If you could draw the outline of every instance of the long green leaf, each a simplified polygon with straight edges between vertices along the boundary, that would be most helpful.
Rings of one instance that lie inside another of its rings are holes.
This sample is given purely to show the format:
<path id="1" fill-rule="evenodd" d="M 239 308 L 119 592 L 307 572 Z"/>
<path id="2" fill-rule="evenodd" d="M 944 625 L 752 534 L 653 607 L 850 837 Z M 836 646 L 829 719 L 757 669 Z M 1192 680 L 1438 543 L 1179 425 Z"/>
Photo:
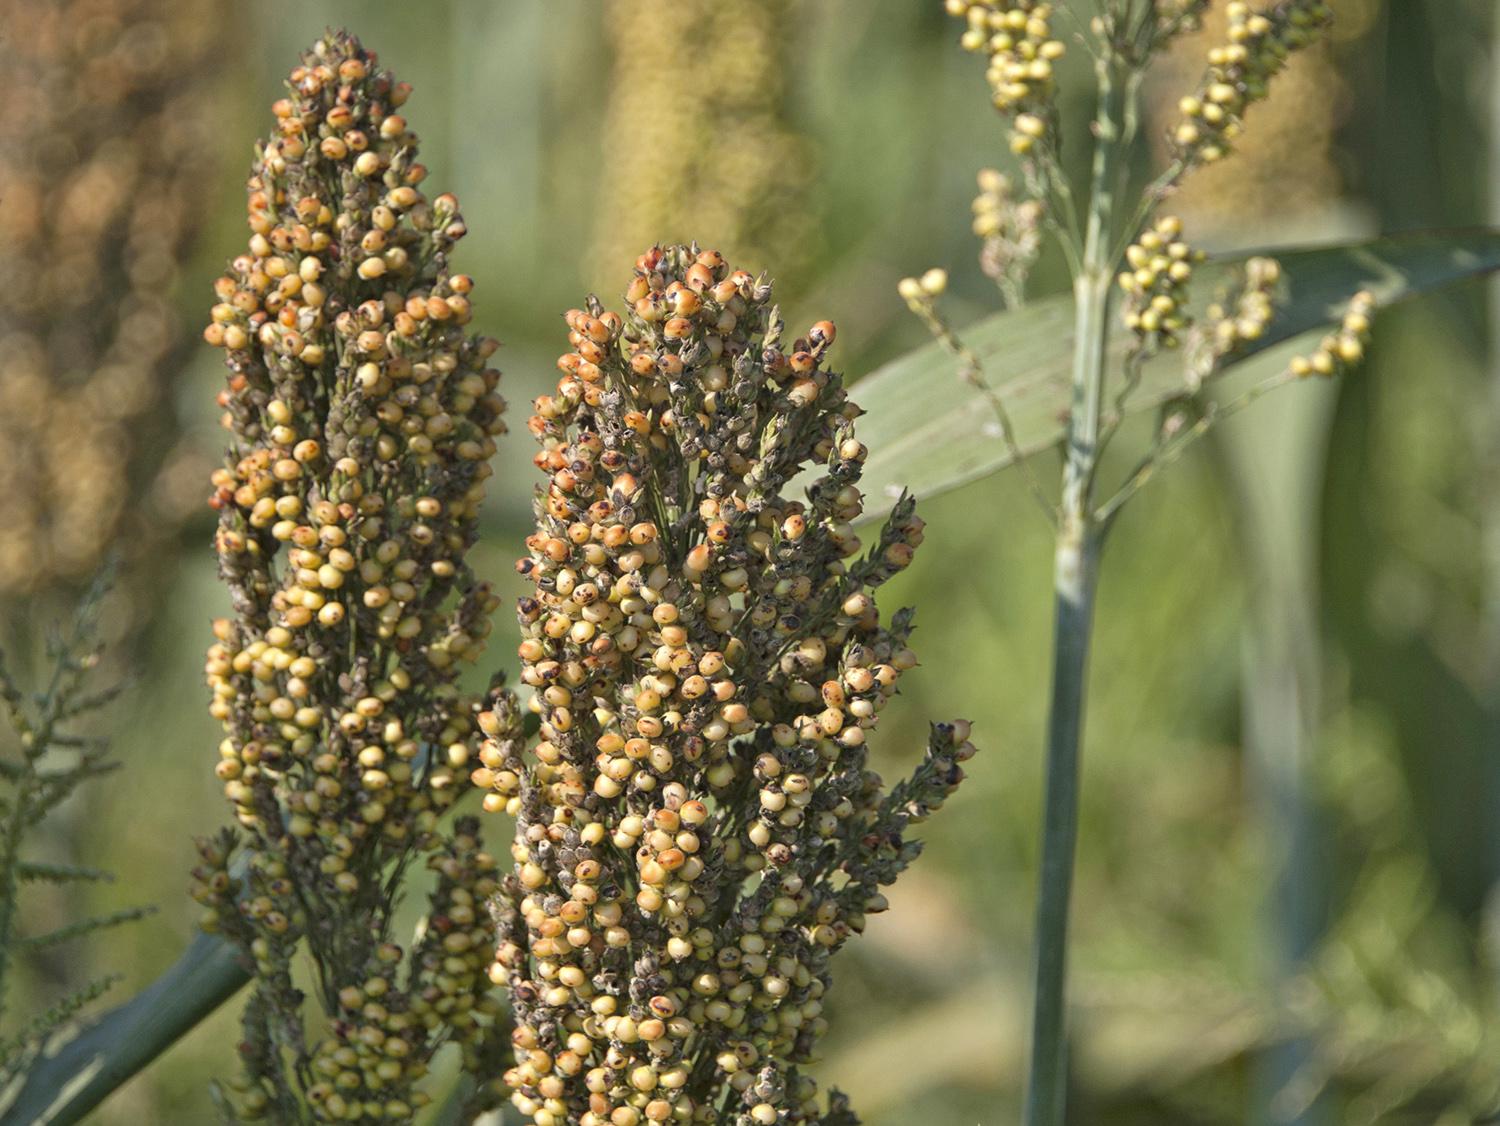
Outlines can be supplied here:
<path id="1" fill-rule="evenodd" d="M 853 397 L 866 411 L 859 434 L 870 450 L 863 478 L 870 518 L 887 512 L 904 489 L 926 498 L 991 475 L 1007 466 L 1012 459 L 990 406 L 980 394 L 957 379 L 953 358 L 933 343 L 888 363 L 857 383 Z M 1235 357 L 1235 364 L 1293 337 L 1337 320 L 1350 297 L 1359 290 L 1371 290 L 1381 308 L 1461 279 L 1500 269 L 1500 228 L 1408 234 L 1325 247 L 1265 251 L 1281 262 L 1286 280 L 1286 299 L 1267 333 Z M 999 392 L 1013 420 L 1019 447 L 1028 454 L 1054 446 L 1063 438 L 1067 413 L 1073 341 L 1072 297 L 1058 296 L 982 320 L 960 334 L 982 363 L 988 384 Z M 1148 410 L 1185 391 L 1180 355 L 1166 354 L 1147 364 L 1141 384 L 1129 401 L 1129 410 Z M 1194 282 L 1200 298 L 1208 297 L 1218 275 L 1247 256 L 1219 259 Z M 1123 357 L 1128 341 L 1122 329 L 1113 345 L 1116 360 Z"/>
<path id="2" fill-rule="evenodd" d="M 176 963 L 140 994 L 85 1026 L 71 1039 L 38 1058 L 13 1090 L 0 1093 L 0 1126 L 65 1126 L 80 1120 L 101 1101 L 240 989 L 250 979 L 231 944 L 217 936 L 199 935 Z"/>

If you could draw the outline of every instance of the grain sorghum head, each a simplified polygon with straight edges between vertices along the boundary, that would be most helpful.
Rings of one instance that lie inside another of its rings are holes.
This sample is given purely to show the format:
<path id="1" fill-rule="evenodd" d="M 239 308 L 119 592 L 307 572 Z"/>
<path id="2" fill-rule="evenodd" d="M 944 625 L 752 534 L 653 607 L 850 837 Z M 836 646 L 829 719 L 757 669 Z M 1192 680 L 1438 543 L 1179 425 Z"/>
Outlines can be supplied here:
<path id="1" fill-rule="evenodd" d="M 486 978 L 492 932 L 479 905 L 495 891 L 496 867 L 466 819 L 446 830 L 439 820 L 464 788 L 479 739 L 476 700 L 457 688 L 457 670 L 482 652 L 496 598 L 466 565 L 504 406 L 489 359 L 497 343 L 468 333 L 472 280 L 449 270 L 448 254 L 465 229 L 454 196 L 427 197 L 415 139 L 399 110 L 408 94 L 352 36 L 330 33 L 302 58 L 275 110 L 277 133 L 260 147 L 248 188 L 249 248 L 218 281 L 207 341 L 224 349 L 229 378 L 219 399 L 232 440 L 225 467 L 214 475 L 220 573 L 230 587 L 235 617 L 217 622 L 207 665 L 214 714 L 226 728 L 218 768 L 245 842 L 245 877 L 230 879 L 224 841 L 210 846 L 195 890 L 210 909 L 208 919 L 253 953 L 259 980 L 243 1047 L 250 1081 L 237 1110 L 280 1118 L 298 1098 L 321 1120 L 360 1121 L 408 1116 L 431 1053 L 447 1037 L 475 1053 L 495 1009 Z M 406 953 L 387 939 L 400 872 L 416 857 L 439 873 L 423 937 Z M 329 1033 L 310 1048 L 301 1043 L 300 994 L 291 986 L 290 959 L 304 940 L 316 964 Z M 284 1069 L 295 1060 L 298 1092 Z"/>
<path id="2" fill-rule="evenodd" d="M 182 512 L 159 507 L 151 486 L 174 436 L 168 393 L 192 336 L 176 309 L 173 290 L 199 225 L 199 200 L 211 173 L 210 62 L 222 44 L 226 16 L 183 0 L 0 0 L 0 62 L 6 78 L 6 110 L 0 121 L 0 411 L 0 598 L 22 598 L 56 587 L 82 587 L 118 543 L 130 564 L 150 558 L 159 573 L 162 541 L 175 534 Z"/>
<path id="3" fill-rule="evenodd" d="M 837 1095 L 827 1118 L 802 1067 L 820 1037 L 831 954 L 886 902 L 878 891 L 917 855 L 904 831 L 945 800 L 970 753 L 967 724 L 937 725 L 917 773 L 888 792 L 867 765 L 865 739 L 903 670 L 912 667 L 909 611 L 881 622 L 874 591 L 910 562 L 923 526 L 904 497 L 867 550 L 852 526 L 863 508 L 858 481 L 866 450 L 853 433 L 857 411 L 825 362 L 836 331 L 825 321 L 796 338 L 785 332 L 767 281 L 731 268 L 717 252 L 672 245 L 639 258 L 623 317 L 593 300 L 566 315 L 571 340 L 556 393 L 537 400 L 530 424 L 548 480 L 536 499 L 537 526 L 518 568 L 536 587 L 520 604 L 522 677 L 541 722 L 539 743 L 525 759 L 500 720 L 472 781 L 491 790 L 486 806 L 516 814 L 515 872 L 505 880 L 495 978 L 509 984 L 515 1020 L 515 1065 L 505 1074 L 517 1105 L 540 1126 L 621 1126 L 650 1122 L 852 1122 Z M 811 466 L 804 501 L 789 495 Z"/>
<path id="4" fill-rule="evenodd" d="M 611 48 L 611 77 L 602 135 L 597 245 L 590 267 L 612 284 L 618 265 L 650 240 L 683 237 L 690 230 L 718 231 L 724 250 L 739 257 L 801 264 L 817 234 L 807 206 L 807 190 L 814 173 L 814 147 L 790 124 L 788 48 L 796 25 L 793 0 L 725 4 L 718 0 L 606 0 L 602 17 Z"/>

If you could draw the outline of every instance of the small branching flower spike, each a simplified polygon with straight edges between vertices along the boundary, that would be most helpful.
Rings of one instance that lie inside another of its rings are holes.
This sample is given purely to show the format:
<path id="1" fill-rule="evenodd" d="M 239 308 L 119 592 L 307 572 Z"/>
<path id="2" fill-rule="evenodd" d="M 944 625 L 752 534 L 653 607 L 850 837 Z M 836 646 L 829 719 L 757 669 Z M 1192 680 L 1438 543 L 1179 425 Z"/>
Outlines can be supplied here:
<path id="1" fill-rule="evenodd" d="M 1180 335 L 1192 322 L 1186 308 L 1187 286 L 1196 264 L 1204 259 L 1202 252 L 1193 250 L 1181 237 L 1183 224 L 1176 217 L 1167 216 L 1160 219 L 1125 251 L 1125 268 L 1119 275 L 1118 281 L 1127 298 L 1123 314 L 1125 324 L 1137 337 L 1139 349 L 1147 353 L 1178 347 Z"/>
<path id="2" fill-rule="evenodd" d="M 1203 18 L 1212 4 L 1212 0 L 1159 0 L 1155 5 L 1157 22 L 1156 37 L 1159 43 L 1178 34 L 1197 30 L 1202 27 Z"/>
<path id="3" fill-rule="evenodd" d="M 1323 338 L 1315 352 L 1308 356 L 1294 358 L 1289 365 L 1290 374 L 1298 377 L 1315 376 L 1330 377 L 1342 374 L 1362 361 L 1368 341 L 1375 304 L 1374 296 L 1365 290 L 1355 295 L 1343 317 L 1338 331 Z"/>
<path id="4" fill-rule="evenodd" d="M 878 894 L 920 850 L 905 832 L 944 802 L 970 753 L 967 724 L 938 725 L 916 774 L 887 793 L 867 765 L 865 739 L 903 670 L 912 667 L 909 611 L 881 622 L 874 591 L 909 563 L 923 533 L 910 499 L 903 499 L 867 550 L 851 526 L 863 508 L 858 482 L 866 450 L 853 433 L 857 411 L 826 364 L 835 326 L 822 321 L 794 340 L 785 331 L 767 281 L 733 269 L 715 252 L 674 245 L 641 256 L 622 317 L 595 301 L 566 315 L 571 337 L 556 394 L 538 399 L 531 425 L 549 481 L 536 500 L 537 529 L 518 568 L 536 587 L 520 604 L 522 674 L 542 737 L 528 758 L 505 737 L 484 748 L 474 782 L 494 788 L 490 806 L 516 813 L 515 872 L 498 904 L 501 940 L 494 975 L 509 984 L 515 1019 L 514 1103 L 538 1126 L 686 1123 L 853 1123 L 838 1094 L 821 1110 L 814 1082 L 802 1072 L 823 1029 L 830 956 L 886 901 Z M 818 466 L 804 502 L 787 497 L 793 479 Z"/>
<path id="5" fill-rule="evenodd" d="M 1051 99 L 1055 90 L 1053 63 L 1065 53 L 1065 45 L 1053 36 L 1051 26 L 1052 5 L 1031 0 L 945 0 L 948 13 L 966 21 L 968 26 L 961 40 L 964 49 L 988 56 L 987 78 L 995 107 L 1012 118 L 1011 149 L 1018 154 L 1028 153 L 1049 130 L 1054 113 Z"/>
<path id="6" fill-rule="evenodd" d="M 457 689 L 458 669 L 482 651 L 496 598 L 465 564 L 503 416 L 492 340 L 469 335 L 471 280 L 449 271 L 447 254 L 466 229 L 452 195 L 425 196 L 415 140 L 398 110 L 409 94 L 352 37 L 330 33 L 305 55 L 275 109 L 277 134 L 261 146 L 249 186 L 250 246 L 219 282 L 207 340 L 224 349 L 230 378 L 220 400 L 233 441 L 226 467 L 214 475 L 220 573 L 231 589 L 236 618 L 217 622 L 207 665 L 214 714 L 225 726 L 218 768 L 245 842 L 232 876 L 235 833 L 205 846 L 193 892 L 209 908 L 204 925 L 222 930 L 254 958 L 258 992 L 246 1011 L 245 1078 L 230 1113 L 287 1122 L 405 1119 L 425 1096 L 414 1087 L 440 1043 L 454 1038 L 474 1059 L 494 1014 L 486 973 L 490 933 L 480 905 L 496 888 L 496 866 L 464 819 L 445 832 L 439 821 L 464 788 L 479 743 L 476 701 Z M 405 869 L 416 859 L 438 872 L 424 932 L 406 953 L 388 939 Z M 314 964 L 327 1035 L 308 1045 L 290 963 L 304 941 Z"/>
<path id="7" fill-rule="evenodd" d="M 1257 256 L 1246 261 L 1244 269 L 1244 280 L 1237 292 L 1213 303 L 1206 310 L 1203 330 L 1195 329 L 1187 349 L 1187 374 L 1189 387 L 1195 391 L 1229 359 L 1235 356 L 1246 345 L 1260 339 L 1274 316 L 1277 289 L 1281 280 L 1281 267 L 1275 259 Z"/>
<path id="8" fill-rule="evenodd" d="M 1043 222 L 1047 213 L 1043 201 L 1032 199 L 1016 200 L 1010 179 L 996 169 L 983 169 L 977 175 L 979 194 L 974 198 L 972 230 L 981 241 L 980 263 L 983 272 L 996 282 L 1007 307 L 1018 307 L 1023 303 L 1026 279 L 1041 250 Z"/>
<path id="9" fill-rule="evenodd" d="M 1249 4 L 1237 0 L 1226 7 L 1230 23 L 1227 43 L 1214 48 L 1209 52 L 1208 69 L 1197 92 L 1181 100 L 1183 118 L 1173 134 L 1178 160 L 1185 166 L 1216 162 L 1228 153 L 1242 128 L 1245 110 L 1268 95 L 1271 79 L 1284 68 L 1291 53 L 1312 43 L 1333 18 L 1330 7 L 1320 0 L 1282 0 L 1263 11 L 1254 11 Z"/>

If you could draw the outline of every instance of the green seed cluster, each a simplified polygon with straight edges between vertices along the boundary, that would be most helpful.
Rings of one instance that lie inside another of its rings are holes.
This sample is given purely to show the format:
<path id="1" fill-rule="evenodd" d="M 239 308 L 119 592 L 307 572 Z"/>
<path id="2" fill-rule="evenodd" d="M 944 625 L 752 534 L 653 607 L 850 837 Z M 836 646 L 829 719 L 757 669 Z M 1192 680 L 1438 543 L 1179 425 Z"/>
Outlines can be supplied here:
<path id="1" fill-rule="evenodd" d="M 174 289 L 199 227 L 197 201 L 211 176 L 213 147 L 206 89 L 227 21 L 191 0 L 6 0 L 0 7 L 7 108 L 0 122 L 0 371 L 0 598 L 23 599 L 51 588 L 83 588 L 111 551 L 121 547 L 130 562 L 149 557 L 160 581 L 161 542 L 174 535 L 184 513 L 175 506 L 162 507 L 152 484 L 172 443 L 171 386 L 194 336 L 177 310 Z"/>
<path id="2" fill-rule="evenodd" d="M 1309 356 L 1293 358 L 1289 366 L 1292 374 L 1301 377 L 1315 376 L 1330 377 L 1341 374 L 1362 361 L 1369 338 L 1372 317 L 1376 307 L 1374 295 L 1362 290 L 1353 297 L 1337 331 L 1322 338 L 1316 351 Z"/>
<path id="3" fill-rule="evenodd" d="M 496 342 L 468 335 L 470 280 L 449 272 L 448 253 L 465 229 L 453 196 L 425 197 L 415 139 L 397 110 L 408 95 L 353 38 L 341 33 L 322 38 L 290 75 L 289 96 L 276 104 L 277 134 L 261 146 L 249 186 L 250 246 L 219 282 L 207 340 L 224 349 L 229 378 L 220 400 L 233 440 L 225 467 L 214 474 L 220 572 L 230 588 L 236 617 L 217 622 L 206 668 L 214 714 L 226 729 L 217 769 L 244 839 L 242 880 L 211 864 L 194 889 L 210 909 L 204 924 L 222 929 L 254 954 L 258 999 L 247 1011 L 249 1089 L 239 1109 L 285 1120 L 295 1087 L 320 1121 L 373 1121 L 412 1101 L 411 1085 L 443 1038 L 474 1042 L 488 984 L 473 905 L 493 893 L 493 862 L 475 850 L 472 826 L 445 832 L 439 819 L 464 789 L 479 742 L 478 701 L 457 689 L 458 668 L 481 654 L 497 598 L 466 566 L 504 407 L 489 360 Z M 442 958 L 429 940 L 416 944 L 399 979 L 400 952 L 386 941 L 399 874 L 413 858 L 425 855 L 441 872 L 427 927 L 441 937 Z M 317 966 L 332 1038 L 310 1051 L 300 1041 L 300 995 L 291 983 L 290 962 L 304 940 Z M 384 1055 L 375 1064 L 355 1042 Z"/>
<path id="4" fill-rule="evenodd" d="M 1125 255 L 1126 268 L 1118 276 L 1119 285 L 1127 296 L 1123 317 L 1126 325 L 1137 337 L 1142 347 L 1149 350 L 1178 347 L 1181 333 L 1191 322 L 1186 309 L 1187 289 L 1195 264 L 1203 260 L 1203 252 L 1195 251 L 1181 239 L 1182 225 L 1178 217 L 1161 217 L 1128 248 Z"/>
<path id="5" fill-rule="evenodd" d="M 1053 63 L 1065 54 L 1065 43 L 1053 37 L 1051 27 L 1052 5 L 1034 0 L 944 0 L 947 12 L 968 24 L 960 42 L 967 51 L 984 54 L 988 60 L 987 77 L 995 107 L 1013 119 L 1011 147 L 1018 155 L 1027 153 L 1047 134 L 1055 85 Z"/>
<path id="6" fill-rule="evenodd" d="M 1209 50 L 1208 68 L 1198 91 L 1182 100 L 1179 107 L 1183 117 L 1173 134 L 1177 157 L 1187 165 L 1212 163 L 1226 156 L 1243 127 L 1243 116 L 1249 106 L 1268 97 L 1270 80 L 1284 68 L 1293 52 L 1312 43 L 1332 19 L 1331 8 L 1321 0 L 1283 0 L 1262 11 L 1253 11 L 1249 4 L 1236 0 L 1225 8 L 1229 21 L 1228 42 Z"/>
<path id="7" fill-rule="evenodd" d="M 731 268 L 718 253 L 673 245 L 640 257 L 622 317 L 593 300 L 566 316 L 571 338 L 556 393 L 537 400 L 531 425 L 548 479 L 536 502 L 537 527 L 518 568 L 536 587 L 520 604 L 522 673 L 541 738 L 527 757 L 503 737 L 483 749 L 472 781 L 491 790 L 488 807 L 516 814 L 515 867 L 503 897 L 495 977 L 508 983 L 515 1022 L 514 1103 L 538 1126 L 634 1126 L 641 1123 L 796 1123 L 853 1121 L 839 1098 L 822 1111 L 813 1080 L 801 1071 L 821 1033 L 831 954 L 886 902 L 878 893 L 919 851 L 904 833 L 947 797 L 971 752 L 965 723 L 938 726 L 916 775 L 888 792 L 867 765 L 865 740 L 903 671 L 913 666 L 909 611 L 881 623 L 874 590 L 910 563 L 923 528 L 905 498 L 866 550 L 852 527 L 863 507 L 857 481 L 867 452 L 852 430 L 858 412 L 825 362 L 836 330 L 826 321 L 789 340 L 766 282 Z M 805 501 L 788 498 L 793 480 L 806 481 Z"/>

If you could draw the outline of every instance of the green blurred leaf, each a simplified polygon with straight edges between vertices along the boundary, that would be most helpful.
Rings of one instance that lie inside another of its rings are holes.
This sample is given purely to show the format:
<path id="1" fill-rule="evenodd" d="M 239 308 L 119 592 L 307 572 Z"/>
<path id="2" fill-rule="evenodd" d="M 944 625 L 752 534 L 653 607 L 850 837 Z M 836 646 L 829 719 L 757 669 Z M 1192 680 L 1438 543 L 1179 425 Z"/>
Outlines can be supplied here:
<path id="1" fill-rule="evenodd" d="M 859 434 L 870 450 L 863 477 L 870 518 L 887 512 L 904 489 L 926 498 L 991 475 L 1012 462 L 993 412 L 980 394 L 959 380 L 953 359 L 934 342 L 891 362 L 857 383 L 855 398 L 867 413 Z M 1286 281 L 1286 299 L 1266 334 L 1235 357 L 1225 371 L 1279 343 L 1337 320 L 1350 297 L 1361 289 L 1373 292 L 1380 308 L 1459 280 L 1500 269 L 1500 229 L 1410 233 L 1327 247 L 1262 251 L 1280 261 Z M 1054 446 L 1063 439 L 1069 399 L 1073 341 L 1073 304 L 1070 296 L 1058 296 L 982 320 L 960 333 L 968 347 L 979 357 L 990 385 L 1000 394 L 1013 420 L 1019 446 L 1027 454 Z M 1180 355 L 1166 354 L 1147 364 L 1140 385 L 1129 401 L 1129 411 L 1149 410 L 1186 391 Z M 1249 254 L 1218 259 L 1201 272 L 1196 284 L 1199 300 L 1205 300 Z M 1129 341 L 1122 328 L 1112 343 L 1113 361 L 1122 359 Z"/>

